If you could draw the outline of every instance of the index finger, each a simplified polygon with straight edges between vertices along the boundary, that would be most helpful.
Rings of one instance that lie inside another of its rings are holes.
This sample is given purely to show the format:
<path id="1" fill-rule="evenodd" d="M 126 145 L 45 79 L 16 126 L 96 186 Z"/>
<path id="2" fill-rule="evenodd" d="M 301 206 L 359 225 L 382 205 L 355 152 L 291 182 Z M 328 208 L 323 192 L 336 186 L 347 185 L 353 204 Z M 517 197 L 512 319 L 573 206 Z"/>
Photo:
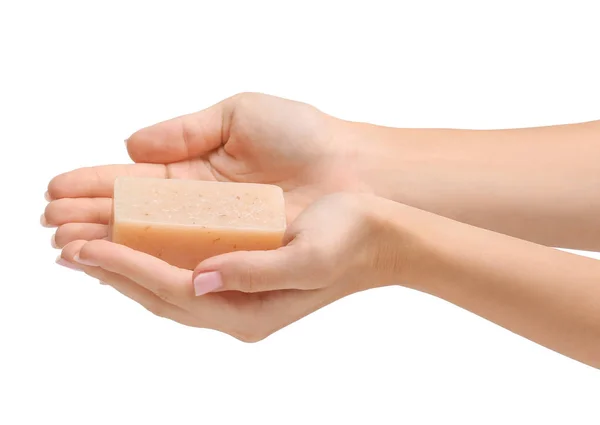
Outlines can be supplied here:
<path id="1" fill-rule="evenodd" d="M 240 312 L 235 309 L 224 299 L 216 294 L 199 298 L 195 297 L 191 278 L 192 271 L 178 268 L 150 255 L 132 249 L 125 246 L 102 240 L 96 240 L 85 243 L 74 258 L 75 263 L 91 266 L 96 266 L 111 272 L 116 273 L 130 279 L 150 291 L 164 301 L 191 313 L 198 319 L 202 326 L 226 332 L 229 322 L 238 320 Z"/>
<path id="2" fill-rule="evenodd" d="M 169 303 L 181 306 L 185 305 L 189 299 L 193 299 L 193 289 L 191 283 L 191 271 L 178 268 L 150 255 L 122 245 L 103 240 L 95 240 L 87 243 L 80 249 L 75 260 L 81 264 L 100 267 L 104 269 L 124 276 L 136 282 Z"/>

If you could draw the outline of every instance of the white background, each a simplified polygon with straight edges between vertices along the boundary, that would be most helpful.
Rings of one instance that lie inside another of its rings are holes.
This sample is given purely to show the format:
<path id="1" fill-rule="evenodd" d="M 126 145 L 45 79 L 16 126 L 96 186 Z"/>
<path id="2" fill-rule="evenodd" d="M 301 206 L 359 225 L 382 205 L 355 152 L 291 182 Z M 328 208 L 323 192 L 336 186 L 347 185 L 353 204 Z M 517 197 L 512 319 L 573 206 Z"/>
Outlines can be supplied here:
<path id="1" fill-rule="evenodd" d="M 0 424 L 287 424 L 398 423 L 529 424 L 533 423 L 600 424 L 600 372 L 541 347 L 443 301 L 401 288 L 378 289 L 343 299 L 257 344 L 245 344 L 215 332 L 188 328 L 157 317 L 94 280 L 55 265 L 49 230 L 38 226 L 46 184 L 55 174 L 86 165 L 128 162 L 122 141 L 140 127 L 205 107 L 240 91 L 258 91 L 308 102 L 335 116 L 393 126 L 499 128 L 570 123 L 600 118 L 600 27 L 594 1 L 367 1 L 363 2 L 165 1 L 12 1 L 0 3 L 0 152 L 1 166 L 2 278 L 0 298 Z"/>

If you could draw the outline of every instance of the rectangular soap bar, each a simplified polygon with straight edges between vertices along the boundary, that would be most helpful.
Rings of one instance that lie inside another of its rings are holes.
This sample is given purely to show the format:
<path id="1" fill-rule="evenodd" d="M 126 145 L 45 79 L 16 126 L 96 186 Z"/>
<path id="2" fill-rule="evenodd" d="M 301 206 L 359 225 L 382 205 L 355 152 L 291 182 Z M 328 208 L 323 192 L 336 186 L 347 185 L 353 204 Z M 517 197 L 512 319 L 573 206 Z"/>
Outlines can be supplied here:
<path id="1" fill-rule="evenodd" d="M 111 220 L 111 240 L 162 259 L 175 266 L 192 270 L 203 260 L 212 256 L 238 250 L 266 250 L 278 248 L 281 244 L 286 225 L 285 207 L 282 189 L 273 185 L 149 178 L 121 177 L 115 180 L 113 209 Z"/>

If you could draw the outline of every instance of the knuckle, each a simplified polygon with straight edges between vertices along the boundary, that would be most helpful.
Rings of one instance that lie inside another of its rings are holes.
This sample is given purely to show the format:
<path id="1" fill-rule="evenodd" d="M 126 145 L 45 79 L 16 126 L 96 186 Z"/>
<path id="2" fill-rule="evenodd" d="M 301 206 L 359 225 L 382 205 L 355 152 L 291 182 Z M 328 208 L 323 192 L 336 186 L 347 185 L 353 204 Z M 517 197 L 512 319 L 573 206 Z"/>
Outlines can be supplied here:
<path id="1" fill-rule="evenodd" d="M 238 107 L 242 107 L 249 106 L 255 103 L 263 95 L 259 93 L 253 92 L 240 92 L 233 96 L 233 103 Z"/>
<path id="2" fill-rule="evenodd" d="M 249 293 L 255 292 L 259 289 L 260 283 L 260 278 L 254 267 L 250 265 L 244 265 L 239 271 L 237 278 L 237 286 L 241 291 Z"/>

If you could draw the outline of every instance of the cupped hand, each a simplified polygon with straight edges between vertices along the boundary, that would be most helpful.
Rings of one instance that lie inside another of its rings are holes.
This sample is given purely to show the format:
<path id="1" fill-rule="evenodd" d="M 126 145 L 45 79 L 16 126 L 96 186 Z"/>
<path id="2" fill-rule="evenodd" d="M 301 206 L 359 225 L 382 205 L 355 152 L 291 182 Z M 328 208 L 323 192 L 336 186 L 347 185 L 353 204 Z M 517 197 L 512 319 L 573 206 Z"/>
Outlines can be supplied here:
<path id="1" fill-rule="evenodd" d="M 347 190 L 366 190 L 354 173 L 354 149 L 339 130 L 344 122 L 323 113 L 309 105 L 262 94 L 244 93 L 229 98 L 205 110 L 160 123 L 136 132 L 127 140 L 127 150 L 134 163 L 126 165 L 108 165 L 78 169 L 55 177 L 49 184 L 47 197 L 50 201 L 42 217 L 42 224 L 58 228 L 53 241 L 56 247 L 62 247 L 71 241 L 101 239 L 107 237 L 114 181 L 117 176 L 133 176 L 263 183 L 277 184 L 284 190 L 289 223 L 309 204 L 325 194 Z"/>
<path id="2" fill-rule="evenodd" d="M 373 212 L 379 210 L 378 198 L 368 195 L 355 195 L 346 193 L 326 196 L 309 206 L 289 227 L 286 233 L 284 247 L 270 251 L 241 251 L 215 256 L 201 263 L 194 272 L 174 267 L 157 258 L 108 241 L 74 241 L 64 246 L 59 263 L 77 268 L 111 286 L 157 315 L 191 326 L 215 329 L 245 341 L 256 341 L 264 338 L 277 330 L 342 297 L 369 288 L 391 284 L 385 265 L 392 264 L 383 257 L 391 254 L 385 247 L 386 224 Z"/>

